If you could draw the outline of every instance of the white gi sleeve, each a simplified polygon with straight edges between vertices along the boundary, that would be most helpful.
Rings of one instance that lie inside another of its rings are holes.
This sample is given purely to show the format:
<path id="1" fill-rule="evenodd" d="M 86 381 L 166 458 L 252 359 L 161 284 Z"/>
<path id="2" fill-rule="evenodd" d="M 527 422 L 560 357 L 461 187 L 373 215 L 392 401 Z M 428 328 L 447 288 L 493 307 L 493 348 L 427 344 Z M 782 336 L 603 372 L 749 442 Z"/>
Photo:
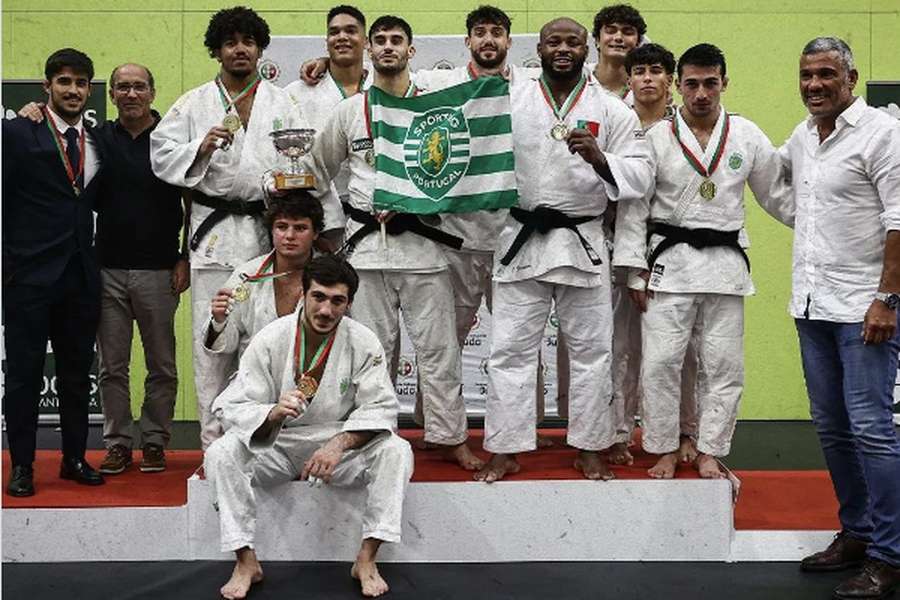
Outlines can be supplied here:
<path id="1" fill-rule="evenodd" d="M 211 345 L 207 345 L 208 330 L 212 320 L 212 314 L 204 331 L 203 350 L 208 354 L 214 355 L 237 354 L 239 347 L 240 338 L 242 331 L 243 314 L 249 309 L 249 302 L 238 303 L 236 302 L 226 320 L 224 329 L 218 335 Z M 239 266 L 231 275 L 222 288 L 234 290 L 240 282 L 241 269 Z"/>
<path id="2" fill-rule="evenodd" d="M 655 172 L 651 166 L 649 143 L 635 113 L 622 102 L 609 102 L 609 119 L 606 149 L 604 153 L 615 181 L 615 185 L 601 178 L 609 200 L 620 202 L 620 208 L 629 201 L 642 199 L 647 193 Z"/>
<path id="3" fill-rule="evenodd" d="M 639 270 L 647 270 L 647 228 L 650 215 L 650 203 L 655 194 L 655 175 L 657 168 L 657 160 L 653 144 L 647 140 L 648 153 L 647 158 L 651 171 L 654 175 L 649 178 L 645 195 L 639 199 L 619 203 L 617 207 L 616 224 L 614 243 L 613 266 Z"/>
<path id="4" fill-rule="evenodd" d="M 201 137 L 196 137 L 193 127 L 190 111 L 195 90 L 184 94 L 169 110 L 150 135 L 151 153 L 151 166 L 155 175 L 167 183 L 180 187 L 192 188 L 201 181 L 209 165 L 211 155 L 194 164 L 197 154 L 206 132 Z"/>
<path id="5" fill-rule="evenodd" d="M 341 104 L 353 100 L 349 99 L 340 103 L 327 121 L 321 132 L 316 138 L 312 151 L 307 157 L 305 163 L 307 167 L 312 169 L 318 180 L 323 182 L 331 182 L 338 174 L 342 164 L 349 156 L 347 135 L 343 116 L 346 111 L 341 109 Z"/>
<path id="6" fill-rule="evenodd" d="M 343 427 L 343 431 L 396 431 L 399 405 L 387 368 L 383 347 L 371 331 L 354 331 L 353 335 L 369 338 L 363 346 L 364 357 L 359 367 L 352 375 L 352 382 L 356 390 L 354 402 L 355 408 L 350 413 Z"/>
<path id="7" fill-rule="evenodd" d="M 778 152 L 773 146 L 767 136 L 755 124 L 748 122 L 754 137 L 754 145 L 755 153 L 748 179 L 749 186 L 760 206 L 768 213 L 776 219 L 789 227 L 793 227 L 794 223 L 796 206 L 793 196 L 793 191 L 787 176 L 787 171 Z"/>

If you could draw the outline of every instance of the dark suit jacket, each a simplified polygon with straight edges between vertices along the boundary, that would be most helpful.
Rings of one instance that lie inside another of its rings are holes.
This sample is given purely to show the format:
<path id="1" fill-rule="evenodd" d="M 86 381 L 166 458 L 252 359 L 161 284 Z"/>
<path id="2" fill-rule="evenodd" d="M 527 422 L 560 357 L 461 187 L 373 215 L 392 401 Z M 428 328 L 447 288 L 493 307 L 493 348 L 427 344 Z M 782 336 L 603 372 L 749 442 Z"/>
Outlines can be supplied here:
<path id="1" fill-rule="evenodd" d="M 34 123 L 27 119 L 18 117 L 2 121 L 2 229 L 3 235 L 2 260 L 4 284 L 50 286 L 60 278 L 71 258 L 77 253 L 82 263 L 89 287 L 99 287 L 99 269 L 94 246 L 94 223 L 93 208 L 99 177 L 95 175 L 85 190 L 77 197 L 70 184 L 51 132 L 45 123 Z M 90 127 L 85 123 L 88 136 L 92 135 Z"/>

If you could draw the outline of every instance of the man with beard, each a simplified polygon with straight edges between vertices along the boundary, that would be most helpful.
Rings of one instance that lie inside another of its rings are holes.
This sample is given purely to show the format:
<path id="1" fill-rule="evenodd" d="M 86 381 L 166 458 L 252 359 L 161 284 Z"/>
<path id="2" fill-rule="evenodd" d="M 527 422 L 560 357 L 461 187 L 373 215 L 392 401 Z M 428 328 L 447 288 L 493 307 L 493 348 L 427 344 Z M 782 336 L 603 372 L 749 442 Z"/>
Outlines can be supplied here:
<path id="1" fill-rule="evenodd" d="M 465 407 L 459 392 L 461 374 L 459 350 L 454 329 L 453 296 L 446 260 L 439 244 L 459 244 L 460 240 L 426 223 L 414 215 L 373 212 L 372 200 L 376 175 L 372 134 L 369 128 L 368 94 L 359 94 L 340 103 L 313 148 L 313 158 L 327 169 L 323 179 L 334 178 L 346 159 L 350 167 L 349 202 L 343 206 L 348 215 L 346 248 L 348 257 L 360 275 L 360 296 L 353 309 L 354 318 L 372 329 L 381 341 L 388 356 L 392 357 L 399 340 L 399 312 L 402 316 L 417 354 L 418 368 L 421 375 L 426 442 L 444 448 L 449 459 L 470 471 L 481 465 L 466 444 L 467 426 Z M 374 85 L 394 96 L 412 96 L 418 90 L 409 78 L 408 61 L 414 54 L 411 29 L 406 21 L 396 16 L 381 16 L 369 29 L 369 52 L 375 72 Z"/>
<path id="2" fill-rule="evenodd" d="M 702 43 L 687 50 L 678 61 L 678 88 L 684 103 L 672 120 L 650 128 L 646 133 L 651 148 L 656 181 L 647 197 L 627 208 L 616 232 L 615 266 L 637 270 L 629 283 L 639 304 L 643 307 L 641 388 L 650 391 L 643 397 L 642 442 L 645 451 L 662 456 L 649 471 L 650 477 L 672 479 L 678 460 L 683 363 L 688 344 L 693 338 L 704 384 L 697 390 L 699 416 L 696 469 L 703 478 L 723 478 L 717 459 L 728 454 L 743 386 L 743 298 L 754 293 L 747 256 L 738 239 L 745 220 L 743 192 L 748 183 L 760 205 L 776 219 L 793 224 L 793 204 L 778 156 L 765 134 L 748 119 L 726 113 L 719 100 L 727 85 L 725 59 L 718 47 Z"/>
<path id="3" fill-rule="evenodd" d="M 797 214 L 793 248 L 791 314 L 795 319 L 811 412 L 839 504 L 841 530 L 827 549 L 802 559 L 803 571 L 837 571 L 863 565 L 860 572 L 834 589 L 834 599 L 886 598 L 900 588 L 900 445 L 891 410 L 898 365 L 897 310 L 900 304 L 900 126 L 896 119 L 870 106 L 853 92 L 859 77 L 849 45 L 836 37 L 820 37 L 805 44 L 799 62 L 799 92 L 810 115 L 797 126 L 781 152 L 792 173 Z"/>
<path id="4" fill-rule="evenodd" d="M 633 201 L 644 195 L 652 175 L 636 115 L 582 72 L 588 44 L 586 29 L 571 19 L 560 18 L 543 25 L 537 47 L 543 70 L 539 80 L 525 80 L 512 86 L 511 97 L 519 207 L 511 208 L 498 241 L 494 275 L 494 305 L 491 354 L 488 369 L 490 386 L 485 423 L 485 449 L 494 453 L 489 463 L 475 477 L 490 483 L 520 469 L 515 454 L 536 449 L 533 393 L 537 376 L 537 356 L 545 320 L 555 299 L 561 330 L 568 338 L 571 369 L 568 444 L 579 450 L 575 465 L 588 479 L 608 479 L 613 477 L 600 453 L 613 445 L 614 433 L 610 405 L 612 392 L 611 369 L 612 320 L 609 264 L 601 257 L 606 254 L 602 218 L 608 200 Z"/>
<path id="5" fill-rule="evenodd" d="M 152 165 L 157 176 L 171 184 L 190 189 L 192 201 L 190 249 L 194 339 L 194 374 L 203 449 L 222 432 L 209 410 L 212 401 L 224 386 L 225 376 L 235 368 L 230 357 L 212 357 L 203 350 L 211 299 L 223 285 L 234 268 L 270 248 L 268 234 L 261 221 L 264 206 L 261 176 L 280 161 L 269 134 L 284 128 L 305 127 L 295 103 L 287 93 L 260 78 L 257 72 L 258 60 L 270 41 L 269 26 L 253 10 L 242 7 L 221 10 L 212 17 L 205 35 L 205 46 L 222 67 L 216 79 L 184 94 L 170 109 L 151 136 Z"/>
<path id="6" fill-rule="evenodd" d="M 322 230 L 324 219 L 321 204 L 305 190 L 297 190 L 271 200 L 263 218 L 271 234 L 273 250 L 238 267 L 212 301 L 204 348 L 212 354 L 241 356 L 252 338 L 264 327 L 278 318 L 294 312 L 302 293 L 301 276 L 304 268 L 314 256 L 313 244 Z"/>
<path id="7" fill-rule="evenodd" d="M 53 345 L 62 439 L 60 477 L 88 485 L 104 484 L 104 478 L 84 460 L 88 431 L 88 408 L 90 400 L 90 371 L 100 310 L 100 270 L 95 253 L 93 208 L 100 155 L 93 134 L 82 118 L 95 68 L 90 58 L 78 50 L 67 48 L 52 53 L 46 62 L 44 88 L 48 95 L 44 121 L 39 124 L 24 118 L 2 121 L 3 320 L 6 367 L 4 410 L 12 467 L 6 493 L 17 497 L 34 495 L 33 475 L 40 397 L 48 339 Z"/>
<path id="8" fill-rule="evenodd" d="M 381 542 L 400 542 L 403 498 L 414 466 L 409 444 L 396 434 L 398 403 L 387 371 L 384 351 L 375 334 L 359 323 L 343 316 L 353 302 L 359 281 L 351 265 L 330 255 L 314 258 L 303 272 L 302 310 L 272 322 L 254 337 L 244 353 L 235 379 L 213 405 L 227 427 L 225 435 L 210 446 L 203 461 L 214 505 L 219 513 L 222 551 L 237 553 L 232 578 L 219 590 L 226 599 L 246 598 L 251 586 L 264 578 L 255 550 L 256 506 L 254 487 L 268 487 L 300 478 L 316 485 L 366 486 L 367 498 L 362 513 L 362 543 L 350 574 L 360 581 L 363 596 L 374 597 L 389 591 L 374 562 Z"/>
<path id="9" fill-rule="evenodd" d="M 327 66 L 320 79 L 314 79 L 310 84 L 301 79 L 288 85 L 284 89 L 296 100 L 303 116 L 317 132 L 321 132 L 335 107 L 342 100 L 362 92 L 371 85 L 373 75 L 363 68 L 363 55 L 367 44 L 365 15 L 354 6 L 340 5 L 332 8 L 328 13 L 326 21 L 326 46 L 328 54 Z M 346 219 L 341 211 L 333 215 L 326 215 L 326 220 L 340 225 L 322 233 L 339 246 L 343 233 L 343 226 Z M 341 201 L 346 202 L 348 198 L 347 184 L 349 177 L 349 170 L 345 163 L 335 181 L 335 185 Z M 327 205 L 328 210 L 340 211 L 340 206 L 336 203 Z"/>

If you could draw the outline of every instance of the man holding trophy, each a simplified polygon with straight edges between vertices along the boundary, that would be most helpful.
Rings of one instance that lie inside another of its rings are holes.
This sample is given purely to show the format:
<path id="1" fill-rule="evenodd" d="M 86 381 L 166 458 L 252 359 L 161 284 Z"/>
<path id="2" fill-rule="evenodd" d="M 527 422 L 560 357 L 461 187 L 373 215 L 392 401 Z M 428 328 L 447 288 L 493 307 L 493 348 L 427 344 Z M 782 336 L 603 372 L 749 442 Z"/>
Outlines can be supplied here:
<path id="1" fill-rule="evenodd" d="M 256 64 L 270 40 L 268 24 L 252 10 L 242 7 L 221 10 L 210 19 L 204 42 L 210 53 L 222 65 L 215 80 L 189 91 L 176 101 L 151 136 L 151 159 L 154 173 L 168 183 L 189 189 L 192 202 L 190 250 L 194 333 L 194 372 L 203 449 L 222 433 L 208 407 L 223 388 L 226 375 L 234 370 L 233 356 L 213 356 L 203 351 L 211 299 L 224 284 L 235 267 L 269 250 L 272 244 L 260 218 L 265 208 L 263 188 L 260 183 L 266 172 L 278 163 L 278 154 L 270 134 L 274 131 L 303 127 L 304 123 L 297 107 L 288 94 L 259 77 Z M 288 186 L 305 187 L 311 182 L 293 179 Z"/>

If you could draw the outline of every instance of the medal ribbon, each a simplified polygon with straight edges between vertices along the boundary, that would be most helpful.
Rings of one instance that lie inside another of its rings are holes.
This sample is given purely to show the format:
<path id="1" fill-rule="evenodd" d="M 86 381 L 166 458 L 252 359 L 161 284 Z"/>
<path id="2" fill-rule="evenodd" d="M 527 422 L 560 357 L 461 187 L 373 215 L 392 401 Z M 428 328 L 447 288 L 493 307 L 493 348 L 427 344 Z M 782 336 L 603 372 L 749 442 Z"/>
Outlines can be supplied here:
<path id="1" fill-rule="evenodd" d="M 358 89 L 357 93 L 362 93 L 364 88 L 364 84 L 367 77 L 367 71 L 363 70 L 359 83 Z M 332 79 L 339 91 L 342 97 L 342 99 L 346 99 L 348 97 L 346 92 L 343 86 L 339 83 L 332 77 Z"/>
<path id="2" fill-rule="evenodd" d="M 558 106 L 554 97 L 544 76 L 542 74 L 539 81 L 545 100 L 550 107 L 559 122 L 564 122 L 565 118 L 573 108 L 580 98 L 586 86 L 587 80 L 584 74 L 570 93 L 561 107 Z"/>
<path id="3" fill-rule="evenodd" d="M 672 119 L 672 131 L 679 144 L 685 158 L 694 170 L 704 178 L 709 178 L 716 169 L 723 155 L 730 129 L 730 116 L 725 112 L 725 122 L 712 158 L 708 167 L 704 167 L 700 161 L 686 146 L 681 139 L 680 134 L 679 119 L 677 115 Z"/>
<path id="4" fill-rule="evenodd" d="M 44 106 L 43 110 L 45 118 L 45 123 L 51 132 L 53 139 L 66 171 L 68 179 L 74 190 L 78 191 L 77 181 L 83 174 L 86 160 L 85 149 L 85 143 L 86 135 L 83 126 L 79 138 L 80 160 L 76 170 L 69 160 L 68 156 L 64 150 L 63 145 L 62 137 L 55 126 L 48 109 Z"/>
<path id="5" fill-rule="evenodd" d="M 268 280 L 272 280 L 297 272 L 294 270 L 274 273 L 274 261 L 275 255 L 274 250 L 270 255 L 266 257 L 254 275 L 248 275 L 245 273 L 240 276 L 243 283 L 255 283 Z M 266 273 L 271 268 L 272 272 Z"/>
<path id="6" fill-rule="evenodd" d="M 334 332 L 321 342 L 319 346 L 311 360 L 312 366 L 308 369 L 302 369 L 306 362 L 305 351 L 305 328 L 303 324 L 303 311 L 298 314 L 298 321 L 295 336 L 295 348 L 294 352 L 295 374 L 295 381 L 298 381 L 322 365 L 328 358 L 336 336 Z"/>
<path id="7" fill-rule="evenodd" d="M 262 81 L 257 72 L 256 76 L 236 97 L 232 98 L 228 92 L 224 84 L 218 75 L 215 80 L 220 94 L 220 98 L 227 114 L 238 102 L 247 96 L 254 93 Z"/>

